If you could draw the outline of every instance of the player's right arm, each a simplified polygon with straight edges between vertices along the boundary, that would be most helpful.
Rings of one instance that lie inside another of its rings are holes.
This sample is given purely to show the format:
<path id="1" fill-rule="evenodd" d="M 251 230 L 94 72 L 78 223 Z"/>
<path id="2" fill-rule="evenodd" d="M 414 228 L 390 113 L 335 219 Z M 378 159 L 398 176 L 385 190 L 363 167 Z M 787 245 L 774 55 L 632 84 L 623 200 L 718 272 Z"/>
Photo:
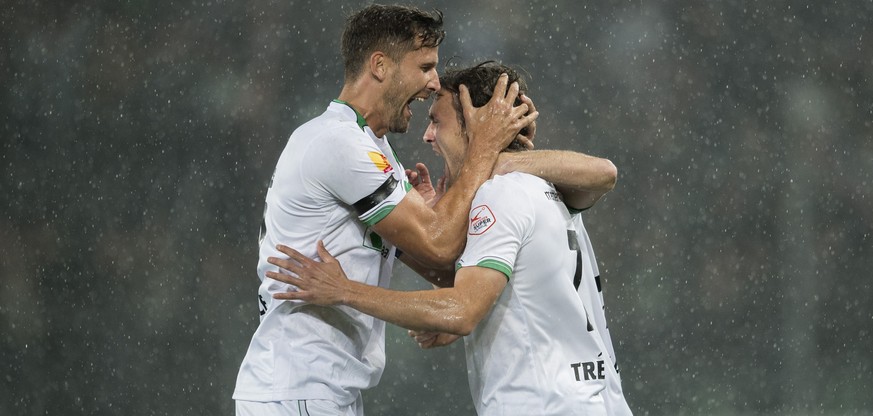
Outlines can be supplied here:
<path id="1" fill-rule="evenodd" d="M 435 188 L 432 183 L 429 170 L 425 164 L 417 162 L 415 170 L 409 169 L 406 170 L 406 175 L 413 187 L 424 199 L 428 206 L 433 207 L 445 193 L 446 189 L 446 176 L 440 178 Z M 397 254 L 397 258 L 415 272 L 437 287 L 449 287 L 453 285 L 454 279 L 454 268 L 435 268 L 426 266 L 411 256 L 400 251 Z"/>
<path id="2" fill-rule="evenodd" d="M 525 172 L 542 178 L 554 184 L 559 192 L 563 194 L 565 203 L 570 209 L 580 211 L 591 207 L 604 195 L 612 190 L 616 184 L 617 170 L 614 164 L 608 159 L 591 156 L 584 153 L 564 150 L 531 150 L 510 153 L 506 152 L 502 154 L 495 169 L 495 174 L 502 174 L 514 171 Z"/>
<path id="3" fill-rule="evenodd" d="M 499 154 L 515 137 L 520 130 L 537 118 L 538 112 L 529 113 L 526 103 L 513 108 L 513 103 L 518 95 L 518 85 L 514 83 L 508 87 L 508 77 L 504 75 L 498 81 L 491 99 L 484 107 L 474 108 L 465 85 L 460 88 L 460 98 L 470 140 L 461 172 L 451 187 L 433 208 L 428 207 L 424 199 L 416 192 L 409 192 L 397 206 L 384 218 L 373 225 L 373 229 L 383 238 L 391 242 L 406 254 L 410 255 L 425 266 L 439 268 L 450 268 L 463 249 L 468 225 L 467 216 L 475 192 L 491 175 Z"/>
<path id="4" fill-rule="evenodd" d="M 316 261 L 286 246 L 276 247 L 289 258 L 270 258 L 269 262 L 291 274 L 268 271 L 266 276 L 295 286 L 297 290 L 274 294 L 275 299 L 300 300 L 319 305 L 345 305 L 377 318 L 411 330 L 448 333 L 463 336 L 468 335 L 488 313 L 502 292 L 508 281 L 507 275 L 492 268 L 473 266 L 461 268 L 456 274 L 455 287 L 416 291 L 397 291 L 349 280 L 338 261 L 319 243 L 316 251 L 321 261 Z"/>

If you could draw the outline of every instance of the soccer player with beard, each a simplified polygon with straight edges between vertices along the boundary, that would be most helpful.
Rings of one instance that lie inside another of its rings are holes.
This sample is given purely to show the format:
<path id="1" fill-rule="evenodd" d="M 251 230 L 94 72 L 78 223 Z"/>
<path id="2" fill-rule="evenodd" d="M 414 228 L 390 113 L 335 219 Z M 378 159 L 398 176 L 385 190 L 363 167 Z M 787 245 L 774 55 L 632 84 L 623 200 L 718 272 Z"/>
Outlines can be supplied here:
<path id="1" fill-rule="evenodd" d="M 569 206 L 553 184 L 536 176 L 517 171 L 495 176 L 479 188 L 469 212 L 467 244 L 458 261 L 453 287 L 411 292 L 393 291 L 346 279 L 343 271 L 351 265 L 333 257 L 321 242 L 317 248 L 320 263 L 285 246 L 279 248 L 289 259 L 272 258 L 267 260 L 284 270 L 266 275 L 293 285 L 294 290 L 273 295 L 278 299 L 307 301 L 311 304 L 347 306 L 411 330 L 413 335 L 423 348 L 446 345 L 464 335 L 470 389 L 479 415 L 596 415 L 629 416 L 631 412 L 624 397 L 615 356 L 605 316 L 601 279 L 592 246 L 579 212 L 593 204 L 614 186 L 616 170 L 609 160 L 588 157 L 587 203 Z M 491 99 L 493 87 L 507 74 L 525 90 L 525 86 L 512 69 L 492 62 L 470 68 L 450 71 L 440 79 L 442 88 L 430 109 L 430 122 L 424 138 L 445 158 L 449 193 L 459 178 L 464 161 L 473 150 L 463 107 L 481 105 Z M 461 84 L 469 87 L 469 95 L 461 93 Z M 554 153 L 557 160 L 564 152 Z"/>
<path id="2" fill-rule="evenodd" d="M 324 113 L 295 129 L 280 156 L 266 198 L 258 264 L 260 321 L 241 365 L 234 394 L 237 415 L 363 415 L 361 391 L 377 384 L 385 367 L 384 322 L 346 306 L 323 307 L 300 301 L 273 298 L 292 289 L 287 283 L 267 277 L 267 272 L 279 270 L 266 259 L 283 254 L 275 248 L 279 243 L 304 248 L 303 254 L 316 259 L 315 243 L 320 240 L 347 268 L 349 278 L 363 284 L 387 288 L 397 248 L 421 266 L 449 270 L 464 247 L 468 211 L 475 191 L 491 175 L 502 149 L 525 127 L 531 126 L 538 115 L 529 99 L 519 96 L 518 87 L 502 77 L 493 90 L 494 98 L 482 107 L 464 106 L 470 150 L 450 190 L 435 204 L 430 204 L 412 187 L 385 134 L 406 132 L 412 114 L 409 105 L 413 100 L 426 98 L 439 91 L 438 48 L 444 37 L 441 12 L 423 12 L 412 7 L 371 5 L 347 19 L 341 42 L 346 77 L 339 98 L 330 103 Z M 536 163 L 519 167 L 526 171 L 568 177 L 568 190 L 573 193 L 576 167 L 571 159 L 564 166 L 542 156 Z"/>

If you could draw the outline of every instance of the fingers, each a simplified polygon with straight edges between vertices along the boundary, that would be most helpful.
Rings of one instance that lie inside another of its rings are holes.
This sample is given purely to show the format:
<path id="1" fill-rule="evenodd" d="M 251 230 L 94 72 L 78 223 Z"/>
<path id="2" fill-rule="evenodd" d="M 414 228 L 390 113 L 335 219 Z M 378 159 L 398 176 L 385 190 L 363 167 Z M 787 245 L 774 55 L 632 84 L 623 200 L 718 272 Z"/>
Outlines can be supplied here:
<path id="1" fill-rule="evenodd" d="M 323 240 L 319 240 L 317 244 L 317 253 L 318 255 L 324 263 L 334 263 L 338 261 L 326 249 Z"/>
<path id="2" fill-rule="evenodd" d="M 521 124 L 522 127 L 531 125 L 537 119 L 539 114 L 538 111 L 532 111 L 520 117 L 518 120 Z"/>
<path id="3" fill-rule="evenodd" d="M 533 141 L 528 138 L 527 136 L 520 134 L 516 135 L 516 140 L 525 148 L 529 150 L 533 150 L 534 149 L 534 145 Z"/>
<path id="4" fill-rule="evenodd" d="M 439 333 L 435 332 L 423 331 L 419 331 L 409 330 L 408 335 L 418 344 L 420 348 L 424 349 L 428 349 L 432 347 L 434 343 L 437 339 Z"/>
<path id="5" fill-rule="evenodd" d="M 300 263 L 304 263 L 304 260 L 309 260 L 308 258 L 292 248 L 281 244 L 275 246 L 279 251 L 287 255 L 292 259 Z"/>
<path id="6" fill-rule="evenodd" d="M 436 333 L 422 333 L 420 334 L 415 336 L 414 338 L 417 343 L 422 344 L 426 344 L 431 343 L 437 338 L 438 334 Z"/>
<path id="7" fill-rule="evenodd" d="M 287 255 L 289 258 L 268 257 L 267 262 L 296 275 L 301 273 L 307 267 L 312 266 L 313 260 L 307 257 L 290 247 L 281 244 L 276 246 L 277 250 Z M 288 274 L 281 274 L 280 278 L 275 278 L 269 274 L 275 272 L 266 272 L 267 277 L 270 277 L 280 281 L 297 285 L 296 283 L 290 282 L 284 277 Z M 325 248 L 321 245 L 323 252 L 319 251 L 319 255 L 323 258 L 335 260 Z"/>
<path id="8" fill-rule="evenodd" d="M 417 163 L 416 166 L 417 171 L 421 182 L 425 182 L 430 183 L 431 179 L 430 180 L 429 170 L 425 164 L 423 163 Z"/>
<path id="9" fill-rule="evenodd" d="M 408 330 L 408 335 L 419 343 L 420 341 L 436 337 L 439 334 L 436 332 L 428 331 Z"/>
<path id="10" fill-rule="evenodd" d="M 519 136 L 519 140 L 525 148 L 532 150 L 534 147 L 534 141 L 536 134 L 536 121 L 533 121 L 522 130 L 525 134 Z M 529 107 L 529 113 L 537 112 L 537 111 L 532 99 L 522 92 L 519 97 L 520 101 Z"/>
<path id="11" fill-rule="evenodd" d="M 466 85 L 459 85 L 459 98 L 461 105 L 462 111 L 466 117 L 469 112 L 473 107 L 470 96 L 469 91 L 466 86 Z"/>
<path id="12" fill-rule="evenodd" d="M 289 271 L 293 273 L 298 273 L 302 270 L 303 266 L 298 261 L 290 259 L 286 259 L 274 257 L 268 257 L 267 262 L 282 269 Z"/>
<path id="13" fill-rule="evenodd" d="M 537 111 L 532 99 L 522 92 L 519 96 L 520 101 L 528 106 L 529 110 L 529 111 L 534 112 L 532 111 Z"/>
<path id="14" fill-rule="evenodd" d="M 276 293 L 272 295 L 273 298 L 279 300 L 306 300 L 305 292 L 295 291 L 284 292 Z"/>
<path id="15" fill-rule="evenodd" d="M 506 91 L 505 96 L 500 94 L 500 97 L 504 97 L 506 101 L 513 104 L 518 97 L 520 88 L 517 82 L 513 82 L 509 87 L 508 91 Z M 508 80 L 508 76 L 504 74 L 498 81 L 498 83 L 495 88 L 493 97 L 499 95 L 498 89 L 500 86 L 500 81 L 504 79 L 504 78 Z M 525 108 L 525 112 L 527 112 L 527 107 L 526 103 L 522 103 L 519 107 L 524 106 Z"/>
<path id="16" fill-rule="evenodd" d="M 447 180 L 446 176 L 442 176 L 438 181 L 436 190 L 437 194 L 444 194 L 446 191 L 446 184 Z"/>
<path id="17" fill-rule="evenodd" d="M 502 99 L 506 98 L 508 81 L 509 77 L 506 73 L 500 75 L 493 91 L 491 100 L 493 101 L 496 99 Z M 517 96 L 518 88 L 517 83 L 512 83 L 515 87 L 516 93 Z M 514 96 L 512 100 L 516 99 Z"/>
<path id="18" fill-rule="evenodd" d="M 285 283 L 293 285 L 298 286 L 304 282 L 302 280 L 293 275 L 282 273 L 270 271 L 265 272 L 266 277 Z"/>

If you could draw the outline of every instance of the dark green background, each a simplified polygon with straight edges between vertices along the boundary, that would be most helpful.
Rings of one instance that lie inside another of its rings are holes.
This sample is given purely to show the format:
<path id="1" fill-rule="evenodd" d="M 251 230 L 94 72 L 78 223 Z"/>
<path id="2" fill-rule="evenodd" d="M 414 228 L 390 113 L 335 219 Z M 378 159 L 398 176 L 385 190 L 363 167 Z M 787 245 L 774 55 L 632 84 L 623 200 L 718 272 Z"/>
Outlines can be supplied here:
<path id="1" fill-rule="evenodd" d="M 491 57 L 523 68 L 531 75 L 532 95 L 540 111 L 538 147 L 573 149 L 612 159 L 621 172 L 616 189 L 585 215 L 604 279 L 607 311 L 629 403 L 638 415 L 856 415 L 873 413 L 873 272 L 873 5 L 870 1 L 818 2 L 769 1 L 557 2 L 495 1 L 424 1 L 445 12 L 448 36 L 441 49 L 441 61 L 469 64 Z M 330 1 L 119 1 L 59 2 L 11 0 L 0 6 L 0 405 L 1 415 L 232 415 L 231 395 L 237 370 L 257 321 L 256 247 L 266 185 L 285 140 L 295 127 L 321 112 L 340 91 L 342 73 L 337 44 L 345 15 L 367 3 Z M 368 415 L 472 415 L 462 346 L 422 352 L 397 327 L 389 327 L 387 368 L 381 386 L 365 393 Z M 409 134 L 391 136 L 401 160 L 442 166 L 421 139 L 427 106 L 418 104 Z M 426 287 L 401 266 L 395 275 L 396 288 Z"/>

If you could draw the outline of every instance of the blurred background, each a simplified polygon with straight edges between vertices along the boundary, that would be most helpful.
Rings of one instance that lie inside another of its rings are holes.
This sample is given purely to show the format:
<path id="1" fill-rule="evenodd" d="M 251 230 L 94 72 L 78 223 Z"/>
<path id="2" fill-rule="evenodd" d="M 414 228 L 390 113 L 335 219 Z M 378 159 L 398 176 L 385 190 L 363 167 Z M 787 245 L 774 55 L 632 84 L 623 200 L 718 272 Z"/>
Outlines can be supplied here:
<path id="1" fill-rule="evenodd" d="M 441 49 L 441 63 L 470 64 L 491 58 L 526 69 L 539 112 L 538 148 L 572 149 L 611 159 L 620 171 L 617 188 L 584 216 L 600 263 L 609 320 L 629 404 L 637 415 L 873 415 L 873 91 L 873 2 L 720 1 L 419 1 L 418 6 L 443 10 L 448 35 Z M 345 17 L 369 1 L 114 1 L 60 2 L 3 0 L 0 15 L 0 415 L 231 415 L 236 373 L 258 321 L 256 248 L 266 186 L 290 131 L 321 112 L 339 92 L 343 78 L 338 44 Z M 422 352 L 400 328 L 389 327 L 388 364 L 380 386 L 364 393 L 368 415 L 473 415 L 462 345 Z M 428 104 L 416 104 L 410 133 L 390 137 L 406 166 L 422 160 L 439 171 L 442 166 L 422 140 Z M 413 289 L 426 286 L 401 265 L 395 273 L 394 288 Z"/>

